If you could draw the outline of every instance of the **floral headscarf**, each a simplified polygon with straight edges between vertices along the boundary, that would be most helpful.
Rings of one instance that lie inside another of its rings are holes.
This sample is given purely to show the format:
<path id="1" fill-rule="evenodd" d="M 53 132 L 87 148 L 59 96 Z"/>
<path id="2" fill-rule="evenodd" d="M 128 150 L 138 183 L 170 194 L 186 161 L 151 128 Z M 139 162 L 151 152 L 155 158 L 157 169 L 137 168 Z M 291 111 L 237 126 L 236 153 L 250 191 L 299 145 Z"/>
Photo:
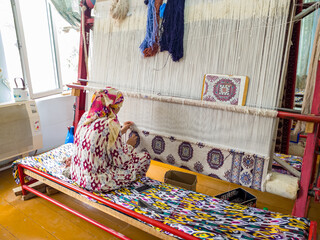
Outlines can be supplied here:
<path id="1" fill-rule="evenodd" d="M 106 89 L 95 92 L 92 98 L 92 103 L 88 113 L 86 121 L 85 120 L 84 125 L 90 124 L 94 121 L 99 118 L 107 117 L 108 121 L 109 128 L 108 147 L 109 148 L 113 146 L 119 134 L 121 127 L 116 114 L 114 113 L 114 109 L 120 108 L 122 106 L 124 99 L 123 94 L 118 90 L 114 88 L 108 87 Z"/>

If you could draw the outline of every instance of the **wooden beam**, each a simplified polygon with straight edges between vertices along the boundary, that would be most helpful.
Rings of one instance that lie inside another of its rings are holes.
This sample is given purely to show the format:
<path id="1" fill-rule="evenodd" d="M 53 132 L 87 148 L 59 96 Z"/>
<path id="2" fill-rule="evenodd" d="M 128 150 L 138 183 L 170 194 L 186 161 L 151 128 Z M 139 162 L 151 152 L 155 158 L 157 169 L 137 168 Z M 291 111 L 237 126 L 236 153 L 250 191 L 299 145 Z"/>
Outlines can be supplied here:
<path id="1" fill-rule="evenodd" d="M 29 186 L 43 193 L 44 192 L 46 191 L 46 185 L 43 183 L 38 181 L 36 182 L 29 185 Z M 22 195 L 22 189 L 20 185 L 19 187 L 17 187 L 13 189 L 12 189 L 16 197 L 17 196 Z"/>

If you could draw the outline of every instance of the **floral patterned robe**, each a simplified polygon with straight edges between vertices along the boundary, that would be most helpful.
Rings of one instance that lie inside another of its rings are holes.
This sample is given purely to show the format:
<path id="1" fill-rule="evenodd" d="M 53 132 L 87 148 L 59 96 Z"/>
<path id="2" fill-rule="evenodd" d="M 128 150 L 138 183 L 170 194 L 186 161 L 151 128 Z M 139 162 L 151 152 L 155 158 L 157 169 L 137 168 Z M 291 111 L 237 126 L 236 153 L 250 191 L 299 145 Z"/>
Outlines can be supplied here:
<path id="1" fill-rule="evenodd" d="M 90 191 L 101 192 L 105 192 L 129 185 L 137 179 L 138 175 L 145 176 L 150 164 L 150 155 L 146 152 L 137 153 L 133 147 L 122 142 L 120 133 L 114 145 L 109 149 L 107 149 L 109 130 L 107 118 L 99 118 L 90 124 L 84 126 L 83 124 L 88 113 L 84 113 L 78 125 L 74 140 L 75 142 L 75 152 L 72 157 L 71 166 L 71 178 L 80 186 Z"/>

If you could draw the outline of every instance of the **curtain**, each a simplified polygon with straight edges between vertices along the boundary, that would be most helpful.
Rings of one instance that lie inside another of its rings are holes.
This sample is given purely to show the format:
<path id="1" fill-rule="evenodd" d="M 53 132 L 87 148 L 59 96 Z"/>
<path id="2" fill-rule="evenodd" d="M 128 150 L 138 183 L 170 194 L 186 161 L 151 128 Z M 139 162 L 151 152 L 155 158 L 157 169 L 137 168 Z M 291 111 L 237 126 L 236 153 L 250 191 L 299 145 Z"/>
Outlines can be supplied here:
<path id="1" fill-rule="evenodd" d="M 314 12 L 303 19 L 301 22 L 300 38 L 299 49 L 298 61 L 297 70 L 297 75 L 296 90 L 299 91 L 303 91 L 306 85 L 306 81 L 308 70 L 313 44 L 315 33 L 316 28 L 318 20 L 320 13 L 319 9 Z M 305 0 L 304 3 L 312 2 L 315 0 Z"/>
<path id="2" fill-rule="evenodd" d="M 76 28 L 78 28 L 80 24 L 81 16 L 80 1 L 78 0 L 51 0 L 51 2 L 62 17 L 72 26 Z"/>

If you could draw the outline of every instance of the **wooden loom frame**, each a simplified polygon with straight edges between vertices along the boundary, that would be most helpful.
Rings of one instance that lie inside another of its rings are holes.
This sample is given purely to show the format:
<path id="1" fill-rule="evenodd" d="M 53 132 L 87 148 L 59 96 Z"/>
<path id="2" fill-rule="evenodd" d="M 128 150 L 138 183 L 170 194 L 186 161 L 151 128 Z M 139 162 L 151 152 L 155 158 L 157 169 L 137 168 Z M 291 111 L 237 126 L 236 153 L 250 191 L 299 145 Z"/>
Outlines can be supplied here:
<path id="1" fill-rule="evenodd" d="M 152 234 L 163 239 L 176 239 L 159 231 L 129 216 L 133 216 L 145 222 L 161 228 L 185 239 L 198 239 L 194 237 L 166 225 L 122 207 L 118 205 L 96 196 L 89 192 L 71 185 L 40 171 L 28 166 L 18 165 L 19 174 L 23 196 L 28 191 L 33 193 L 80 217 L 81 218 L 121 239 L 130 239 L 125 236 L 79 213 L 49 197 L 29 187 L 24 181 L 25 174 L 33 178 L 59 190 L 96 208 L 114 217 L 116 217 Z M 316 117 L 320 115 L 320 62 L 319 60 L 316 84 L 313 102 L 312 111 L 316 116 L 309 116 L 280 111 L 278 113 L 279 118 L 291 119 L 315 122 L 314 132 L 307 135 L 307 142 L 303 159 L 301 174 L 300 190 L 292 213 L 294 216 L 303 217 L 307 215 L 310 198 L 308 195 L 309 190 L 312 190 L 312 186 L 315 176 L 316 155 L 315 150 L 320 144 L 320 117 Z M 68 86 L 76 89 L 80 89 L 80 95 L 76 100 L 76 107 L 74 125 L 76 128 L 82 114 L 85 112 L 85 102 L 86 94 L 84 89 L 85 81 L 78 81 L 83 86 L 69 85 Z M 88 50 L 89 42 L 82 38 L 82 28 L 81 27 L 80 39 L 79 58 L 78 75 L 78 79 L 87 79 L 87 72 L 85 60 L 85 43 Z M 84 27 L 84 34 L 86 39 L 89 39 L 89 32 L 93 23 L 93 18 L 91 18 L 91 9 L 87 8 L 84 12 L 84 17 L 80 19 Z M 311 222 L 308 240 L 316 239 L 316 222 Z M 107 206 L 95 203 L 80 195 L 79 193 L 92 198 L 107 205 Z"/>

